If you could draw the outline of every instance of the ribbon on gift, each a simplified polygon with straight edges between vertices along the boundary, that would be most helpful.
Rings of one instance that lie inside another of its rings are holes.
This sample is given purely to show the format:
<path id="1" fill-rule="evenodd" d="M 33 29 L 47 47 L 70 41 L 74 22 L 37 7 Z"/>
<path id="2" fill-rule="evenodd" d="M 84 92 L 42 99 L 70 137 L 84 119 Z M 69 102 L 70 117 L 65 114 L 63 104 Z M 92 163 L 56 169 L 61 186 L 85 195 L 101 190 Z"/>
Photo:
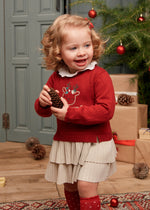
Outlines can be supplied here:
<path id="1" fill-rule="evenodd" d="M 113 137 L 115 144 L 117 144 L 129 146 L 135 146 L 135 144 L 136 140 L 118 140 L 118 136 L 116 132 L 113 132 Z"/>
<path id="2" fill-rule="evenodd" d="M 115 144 L 117 144 L 129 146 L 135 146 L 135 144 L 136 140 L 114 140 Z"/>
<path id="3" fill-rule="evenodd" d="M 125 94 L 133 96 L 137 96 L 138 95 L 137 92 L 133 92 L 121 91 L 115 91 L 115 94 L 121 95 L 119 94 Z"/>

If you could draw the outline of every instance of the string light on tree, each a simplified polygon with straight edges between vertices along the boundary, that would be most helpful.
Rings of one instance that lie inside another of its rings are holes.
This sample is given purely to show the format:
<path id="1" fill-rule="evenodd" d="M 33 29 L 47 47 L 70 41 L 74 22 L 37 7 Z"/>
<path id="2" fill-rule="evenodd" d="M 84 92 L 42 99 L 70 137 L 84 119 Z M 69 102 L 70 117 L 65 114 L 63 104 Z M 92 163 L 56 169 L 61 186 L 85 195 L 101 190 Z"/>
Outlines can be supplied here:
<path id="1" fill-rule="evenodd" d="M 120 44 L 116 49 L 117 53 L 121 55 L 125 53 L 125 48 L 120 40 Z"/>
<path id="2" fill-rule="evenodd" d="M 93 7 L 90 11 L 89 9 L 88 16 L 91 18 L 95 18 L 97 15 L 97 13 L 94 9 Z"/>
<path id="3" fill-rule="evenodd" d="M 145 19 L 141 13 L 140 16 L 137 20 L 139 22 L 144 22 L 145 20 Z"/>

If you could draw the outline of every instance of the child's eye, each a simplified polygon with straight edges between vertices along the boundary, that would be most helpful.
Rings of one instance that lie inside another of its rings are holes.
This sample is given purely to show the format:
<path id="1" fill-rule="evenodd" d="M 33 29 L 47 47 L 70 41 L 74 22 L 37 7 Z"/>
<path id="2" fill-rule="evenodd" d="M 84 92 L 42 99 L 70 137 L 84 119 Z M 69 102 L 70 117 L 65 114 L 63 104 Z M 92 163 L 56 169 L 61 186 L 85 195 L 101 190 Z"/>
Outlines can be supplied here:
<path id="1" fill-rule="evenodd" d="M 78 48 L 74 47 L 71 47 L 70 50 L 76 50 Z"/>
<path id="2" fill-rule="evenodd" d="M 91 44 L 86 44 L 85 46 L 87 49 L 90 45 Z"/>

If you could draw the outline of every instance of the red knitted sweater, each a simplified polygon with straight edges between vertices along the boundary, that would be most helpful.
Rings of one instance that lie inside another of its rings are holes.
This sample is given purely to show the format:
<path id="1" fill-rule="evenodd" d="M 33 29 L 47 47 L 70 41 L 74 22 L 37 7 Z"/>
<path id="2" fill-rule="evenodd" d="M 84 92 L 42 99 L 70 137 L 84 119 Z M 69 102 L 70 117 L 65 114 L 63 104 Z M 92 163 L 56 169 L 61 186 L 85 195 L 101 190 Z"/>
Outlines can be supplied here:
<path id="1" fill-rule="evenodd" d="M 113 117 L 114 110 L 115 106 L 115 101 L 114 90 L 111 79 L 109 75 L 105 70 L 98 66 L 94 66 L 96 67 L 92 70 L 87 70 L 79 73 L 75 76 L 71 77 L 61 77 L 58 72 L 55 72 L 51 75 L 46 84 L 50 87 L 52 87 L 56 90 L 59 90 L 60 96 L 64 97 L 70 105 L 67 111 L 66 116 L 64 121 L 57 120 L 57 130 L 54 136 L 54 140 L 62 141 L 79 142 L 96 142 L 97 138 L 101 141 L 109 141 L 112 137 L 112 133 L 109 120 Z M 38 114 L 43 117 L 50 117 L 52 113 L 49 107 L 44 108 L 39 105 L 39 99 L 36 99 L 35 104 L 35 109 Z"/>

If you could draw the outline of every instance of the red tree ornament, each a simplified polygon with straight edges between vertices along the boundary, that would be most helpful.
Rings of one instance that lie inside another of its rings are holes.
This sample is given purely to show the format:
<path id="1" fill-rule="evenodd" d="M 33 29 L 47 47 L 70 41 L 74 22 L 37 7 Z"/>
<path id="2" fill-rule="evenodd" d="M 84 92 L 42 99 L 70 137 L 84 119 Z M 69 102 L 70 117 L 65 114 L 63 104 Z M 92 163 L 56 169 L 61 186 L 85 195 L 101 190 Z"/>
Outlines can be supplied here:
<path id="1" fill-rule="evenodd" d="M 139 22 L 144 22 L 145 20 L 145 19 L 141 13 L 140 16 L 137 20 Z"/>
<path id="2" fill-rule="evenodd" d="M 110 206 L 113 207 L 117 207 L 118 205 L 118 199 L 116 198 L 112 198 L 110 202 Z"/>
<path id="3" fill-rule="evenodd" d="M 97 16 L 97 12 L 92 8 L 88 13 L 88 14 L 90 18 L 95 18 Z"/>
<path id="4" fill-rule="evenodd" d="M 117 48 L 117 50 L 116 48 L 117 53 L 121 55 L 125 53 L 125 48 L 122 44 L 121 42 L 120 44 Z"/>

